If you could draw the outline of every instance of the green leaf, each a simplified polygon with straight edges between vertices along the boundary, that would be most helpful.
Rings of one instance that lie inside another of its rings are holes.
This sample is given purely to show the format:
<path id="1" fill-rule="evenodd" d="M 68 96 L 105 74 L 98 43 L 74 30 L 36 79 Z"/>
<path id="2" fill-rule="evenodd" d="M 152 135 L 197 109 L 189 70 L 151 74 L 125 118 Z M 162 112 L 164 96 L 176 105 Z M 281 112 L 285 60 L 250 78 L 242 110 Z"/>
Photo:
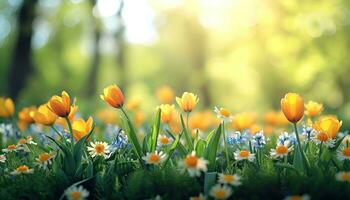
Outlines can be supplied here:
<path id="1" fill-rule="evenodd" d="M 160 126 L 161 113 L 161 109 L 158 109 L 155 120 L 153 124 L 152 131 L 152 140 L 151 147 L 150 151 L 153 152 L 156 150 L 157 142 Z"/>
<path id="2" fill-rule="evenodd" d="M 183 131 L 182 131 L 179 136 L 177 136 L 175 140 L 171 146 L 170 151 L 169 150 L 168 156 L 165 162 L 164 161 L 164 166 L 166 166 L 166 165 L 171 158 L 174 152 L 177 148 L 180 143 L 181 145 L 180 140 L 180 139 L 182 135 L 185 132 Z"/>
<path id="3" fill-rule="evenodd" d="M 204 153 L 206 145 L 206 141 L 202 139 L 198 139 L 197 141 L 196 139 L 195 147 L 196 155 L 200 156 L 198 157 L 203 157 L 204 155 Z"/>
<path id="4" fill-rule="evenodd" d="M 182 127 L 184 131 L 186 142 L 189 147 L 189 148 L 190 153 L 193 149 L 194 151 L 194 149 L 191 137 L 190 136 L 186 126 L 184 122 L 184 120 L 182 114 L 180 114 L 180 116 Z"/>
<path id="5" fill-rule="evenodd" d="M 74 150 L 74 157 L 76 164 L 76 166 L 79 166 L 81 162 L 82 154 L 84 146 L 84 145 L 86 141 L 92 134 L 94 130 L 95 127 L 94 124 L 89 134 L 80 139 L 77 143 L 76 142 L 73 148 Z"/>
<path id="6" fill-rule="evenodd" d="M 208 171 L 210 172 L 214 171 L 215 167 L 216 158 L 218 147 L 220 141 L 220 137 L 222 132 L 222 124 L 220 124 L 216 131 L 214 130 L 208 135 L 207 144 L 207 146 L 205 150 L 204 156 L 209 162 L 208 167 Z"/>
<path id="7" fill-rule="evenodd" d="M 124 128 L 127 134 L 129 141 L 131 142 L 132 148 L 138 159 L 141 165 L 141 166 L 145 167 L 145 166 L 142 159 L 142 154 L 141 147 L 138 141 L 138 139 L 134 128 L 131 122 L 128 118 L 126 114 L 125 115 L 126 119 L 122 118 L 122 121 L 124 125 Z"/>
<path id="8" fill-rule="evenodd" d="M 299 174 L 299 172 L 296 168 L 289 164 L 285 163 L 275 163 L 274 165 L 277 167 L 283 168 L 295 171 L 296 172 Z"/>
<path id="9" fill-rule="evenodd" d="M 293 167 L 299 171 L 305 172 L 303 157 L 303 156 L 300 151 L 299 148 L 300 148 L 299 145 L 295 145 L 294 156 L 293 163 Z"/>
<path id="10" fill-rule="evenodd" d="M 185 148 L 181 142 L 178 143 L 178 147 L 179 153 L 182 155 L 180 156 L 185 156 L 189 154 L 189 153 L 186 148 Z M 167 132 L 175 141 L 176 139 L 176 138 L 168 129 Z M 184 133 L 185 134 L 184 130 L 182 130 L 182 132 L 180 133 L 181 137 Z"/>
<path id="11" fill-rule="evenodd" d="M 333 151 L 336 151 L 342 142 L 343 140 L 347 135 L 344 135 L 343 137 L 337 140 L 334 147 L 329 150 Z"/>

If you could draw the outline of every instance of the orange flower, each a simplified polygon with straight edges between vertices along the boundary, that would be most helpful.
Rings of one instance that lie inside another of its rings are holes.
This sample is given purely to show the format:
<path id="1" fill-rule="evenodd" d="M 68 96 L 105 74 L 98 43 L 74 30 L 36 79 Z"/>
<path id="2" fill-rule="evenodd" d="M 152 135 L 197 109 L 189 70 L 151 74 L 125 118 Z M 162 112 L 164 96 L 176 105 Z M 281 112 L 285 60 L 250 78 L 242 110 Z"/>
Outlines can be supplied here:
<path id="1" fill-rule="evenodd" d="M 30 112 L 30 116 L 33 118 L 36 123 L 48 126 L 50 126 L 54 124 L 58 116 L 49 109 L 47 104 L 43 104 L 39 106 L 39 108 L 34 111 L 32 111 Z"/>
<path id="2" fill-rule="evenodd" d="M 305 110 L 305 115 L 307 115 L 309 117 L 313 117 L 318 115 L 322 112 L 323 108 L 323 105 L 319 103 L 313 101 L 309 101 L 305 106 L 306 112 Z"/>
<path id="3" fill-rule="evenodd" d="M 113 107 L 117 108 L 121 108 L 123 106 L 124 102 L 124 96 L 122 92 L 118 86 L 114 85 L 111 85 L 105 88 L 104 89 L 102 96 L 101 94 L 100 97 L 101 99 L 106 102 Z"/>
<path id="4" fill-rule="evenodd" d="M 205 131 L 212 125 L 213 119 L 213 118 L 217 118 L 212 114 L 213 113 L 209 111 L 206 111 L 202 112 L 194 113 L 189 119 L 189 125 L 192 130 L 198 129 L 204 132 Z"/>
<path id="5" fill-rule="evenodd" d="M 318 132 L 322 134 L 326 134 L 329 137 L 334 139 L 337 135 L 341 126 L 342 126 L 342 121 L 339 121 L 336 117 L 332 116 L 324 116 L 326 117 L 322 117 L 315 122 L 313 126 Z"/>
<path id="6" fill-rule="evenodd" d="M 31 112 L 36 110 L 36 109 L 33 105 L 32 107 L 28 107 L 24 108 L 20 111 L 18 115 L 19 119 L 20 122 L 28 124 L 31 124 L 35 122 L 33 118 L 30 115 Z"/>
<path id="7" fill-rule="evenodd" d="M 299 121 L 303 116 L 304 112 L 304 102 L 301 96 L 295 93 L 287 93 L 284 98 L 281 99 L 281 108 L 283 112 L 286 117 L 291 123 L 295 123 Z"/>
<path id="8" fill-rule="evenodd" d="M 174 94 L 173 90 L 168 86 L 161 86 L 163 87 L 159 87 L 156 92 L 156 95 L 160 102 L 164 104 L 169 104 L 173 102 Z"/>
<path id="9" fill-rule="evenodd" d="M 169 123 L 172 119 L 174 114 L 175 108 L 175 107 L 176 106 L 167 104 L 163 104 L 159 106 L 159 109 L 161 109 L 161 121 L 164 123 Z"/>
<path id="10" fill-rule="evenodd" d="M 73 137 L 77 140 L 79 140 L 91 132 L 93 125 L 93 118 L 91 117 L 89 117 L 87 121 L 86 121 L 82 119 L 78 119 L 73 121 L 72 125 L 73 133 Z"/>
<path id="11" fill-rule="evenodd" d="M 14 102 L 9 98 L 5 98 L 1 97 L 0 100 L 0 117 L 8 118 L 12 116 L 14 113 L 15 108 L 14 107 Z"/>
<path id="12" fill-rule="evenodd" d="M 198 95 L 196 95 L 192 93 L 184 92 L 181 98 L 177 97 L 176 96 L 176 100 L 181 109 L 185 112 L 190 112 L 194 109 L 197 104 L 199 100 L 197 96 Z"/>
<path id="13" fill-rule="evenodd" d="M 256 117 L 255 113 L 249 113 L 245 112 L 243 113 L 239 113 L 235 115 L 234 116 L 232 122 L 232 126 L 235 130 L 242 131 L 246 129 L 252 128 L 250 127 L 255 123 L 256 119 Z"/>
<path id="14" fill-rule="evenodd" d="M 48 103 L 48 107 L 57 115 L 60 117 L 64 117 L 64 118 L 69 116 L 71 109 L 71 102 L 69 94 L 65 91 L 63 91 L 60 96 L 55 95 L 52 97 L 51 98 Z"/>

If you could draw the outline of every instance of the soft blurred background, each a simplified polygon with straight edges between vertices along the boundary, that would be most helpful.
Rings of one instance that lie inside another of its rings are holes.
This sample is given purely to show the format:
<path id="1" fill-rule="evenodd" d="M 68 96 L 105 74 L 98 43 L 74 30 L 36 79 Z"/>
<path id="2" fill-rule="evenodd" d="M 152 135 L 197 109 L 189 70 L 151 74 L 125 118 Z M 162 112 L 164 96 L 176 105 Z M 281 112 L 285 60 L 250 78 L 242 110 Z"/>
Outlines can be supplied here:
<path id="1" fill-rule="evenodd" d="M 211 108 L 215 105 L 224 106 L 235 112 L 248 111 L 265 112 L 272 109 L 278 109 L 280 99 L 286 92 L 293 91 L 300 93 L 306 101 L 313 100 L 324 103 L 326 113 L 335 113 L 345 122 L 350 123 L 350 0 L 280 0 L 116 0 L 0 0 L 0 95 L 15 98 L 17 109 L 26 105 L 37 105 L 46 101 L 51 95 L 59 93 L 64 89 L 77 98 L 80 107 L 83 111 L 88 112 L 105 106 L 99 97 L 103 87 L 116 82 L 123 89 L 128 99 L 135 102 L 140 101 L 143 110 L 150 113 L 159 102 L 156 97 L 156 92 L 159 87 L 170 86 L 178 97 L 185 91 L 190 91 L 199 95 L 201 108 Z"/>

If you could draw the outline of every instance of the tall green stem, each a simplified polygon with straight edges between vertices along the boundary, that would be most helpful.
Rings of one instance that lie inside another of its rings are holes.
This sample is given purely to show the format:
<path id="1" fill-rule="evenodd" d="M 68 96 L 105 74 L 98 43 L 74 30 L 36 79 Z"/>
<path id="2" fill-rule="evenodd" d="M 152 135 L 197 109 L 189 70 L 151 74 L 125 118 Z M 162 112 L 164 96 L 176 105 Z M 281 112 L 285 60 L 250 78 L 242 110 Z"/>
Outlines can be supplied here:
<path id="1" fill-rule="evenodd" d="M 229 159 L 228 148 L 226 136 L 225 132 L 225 128 L 224 121 L 222 123 L 222 132 L 224 140 L 224 145 L 226 157 L 227 163 L 227 167 L 231 166 L 230 165 Z"/>
<path id="2" fill-rule="evenodd" d="M 310 167 L 309 164 L 309 163 L 304 152 L 303 151 L 302 146 L 301 148 L 301 143 L 299 137 L 298 131 L 296 123 L 293 123 L 296 137 L 297 138 L 298 148 L 300 152 L 300 153 L 302 156 L 304 164 L 307 169 Z"/>
<path id="3" fill-rule="evenodd" d="M 74 139 L 72 125 L 68 117 L 65 117 L 65 119 L 66 119 L 69 130 L 71 137 L 71 143 L 73 147 L 74 144 Z"/>

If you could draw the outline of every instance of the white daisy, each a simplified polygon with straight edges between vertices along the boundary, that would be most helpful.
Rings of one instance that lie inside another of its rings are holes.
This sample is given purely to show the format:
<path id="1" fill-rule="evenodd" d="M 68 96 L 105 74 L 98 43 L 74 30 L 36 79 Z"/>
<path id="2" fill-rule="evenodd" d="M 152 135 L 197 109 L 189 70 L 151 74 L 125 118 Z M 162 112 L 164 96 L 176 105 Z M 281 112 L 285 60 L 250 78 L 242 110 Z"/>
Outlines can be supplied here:
<path id="1" fill-rule="evenodd" d="M 350 147 L 343 147 L 337 150 L 337 158 L 342 161 L 345 160 L 350 160 Z"/>
<path id="2" fill-rule="evenodd" d="M 64 191 L 66 192 L 64 192 L 68 200 L 83 200 L 87 199 L 87 198 L 89 195 L 89 191 L 85 189 L 81 186 L 77 187 L 78 186 L 73 186 L 69 187 L 69 188 Z"/>
<path id="3" fill-rule="evenodd" d="M 161 150 L 158 154 L 158 151 L 156 151 L 152 153 L 148 153 L 144 156 L 142 158 L 147 164 L 151 164 L 156 165 L 160 164 L 166 160 L 166 154 L 164 154 Z"/>
<path id="4" fill-rule="evenodd" d="M 207 171 L 207 167 L 208 161 L 202 158 L 198 158 L 196 155 L 195 151 L 192 151 L 192 153 L 186 156 L 187 157 L 178 164 L 182 167 L 183 167 L 184 171 L 186 171 L 186 169 L 191 177 L 200 176 L 200 172 L 202 171 L 205 172 Z"/>
<path id="5" fill-rule="evenodd" d="M 7 153 L 12 152 L 16 152 L 18 150 L 16 145 L 12 144 L 11 145 L 7 145 L 9 146 L 5 149 L 2 149 L 3 152 Z"/>
<path id="6" fill-rule="evenodd" d="M 235 160 L 239 161 L 243 160 L 247 160 L 251 162 L 253 162 L 255 159 L 255 154 L 250 153 L 248 150 L 236 150 L 238 151 L 234 152 L 234 156 Z"/>
<path id="7" fill-rule="evenodd" d="M 288 145 L 277 145 L 275 149 L 271 149 L 270 152 L 270 156 L 274 159 L 282 158 L 288 155 L 288 154 L 292 149 L 292 147 L 288 147 Z"/>
<path id="8" fill-rule="evenodd" d="M 343 182 L 350 182 L 350 171 L 341 171 L 343 172 L 338 172 L 335 176 L 336 180 Z"/>
<path id="9" fill-rule="evenodd" d="M 161 146 L 167 146 L 171 144 L 172 144 L 173 140 L 173 139 L 166 136 L 167 135 L 163 135 L 159 137 L 158 140 L 158 145 Z"/>
<path id="10" fill-rule="evenodd" d="M 90 142 L 91 147 L 90 145 L 88 148 L 89 153 L 93 158 L 97 156 L 102 156 L 106 159 L 107 158 L 109 158 L 110 154 L 110 146 L 105 142 L 94 142 L 96 143 Z"/>
<path id="11" fill-rule="evenodd" d="M 34 159 L 37 161 L 36 164 L 39 168 L 47 169 L 47 166 L 51 164 L 52 163 L 52 159 L 55 155 L 51 153 L 44 153 L 40 154 L 37 158 Z"/>
<path id="12" fill-rule="evenodd" d="M 312 142 L 313 140 L 316 144 L 320 144 L 322 143 L 326 146 L 330 148 L 333 148 L 335 145 L 335 141 L 336 143 L 335 139 L 334 139 L 330 137 L 325 133 L 321 132 L 319 132 L 312 138 Z"/>
<path id="13" fill-rule="evenodd" d="M 34 170 L 29 168 L 29 167 L 25 165 L 22 165 L 18 167 L 13 171 L 10 173 L 13 175 L 26 174 L 30 174 L 34 172 Z"/>
<path id="14" fill-rule="evenodd" d="M 210 194 L 213 198 L 218 199 L 226 199 L 230 197 L 232 193 L 232 189 L 226 185 L 222 185 L 218 184 L 214 186 L 213 186 L 210 191 Z"/>
<path id="15" fill-rule="evenodd" d="M 197 196 L 193 196 L 188 199 L 190 200 L 204 200 L 207 198 L 201 193 Z"/>
<path id="16" fill-rule="evenodd" d="M 4 155 L 0 155 L 0 162 L 5 163 L 6 159 L 6 156 Z"/>
<path id="17" fill-rule="evenodd" d="M 309 200 L 310 198 L 310 196 L 306 194 L 302 195 L 293 195 L 285 197 L 284 200 Z"/>
<path id="18" fill-rule="evenodd" d="M 235 174 L 231 175 L 232 174 L 221 174 L 223 173 L 219 174 L 219 178 L 218 182 L 224 184 L 229 184 L 233 186 L 237 186 L 241 185 L 241 180 L 240 182 L 241 177 L 239 175 Z"/>
<path id="19" fill-rule="evenodd" d="M 225 122 L 231 122 L 233 117 L 231 115 L 230 111 L 228 109 L 221 107 L 222 108 L 214 107 L 214 112 L 216 113 L 217 117 L 218 118 Z"/>

